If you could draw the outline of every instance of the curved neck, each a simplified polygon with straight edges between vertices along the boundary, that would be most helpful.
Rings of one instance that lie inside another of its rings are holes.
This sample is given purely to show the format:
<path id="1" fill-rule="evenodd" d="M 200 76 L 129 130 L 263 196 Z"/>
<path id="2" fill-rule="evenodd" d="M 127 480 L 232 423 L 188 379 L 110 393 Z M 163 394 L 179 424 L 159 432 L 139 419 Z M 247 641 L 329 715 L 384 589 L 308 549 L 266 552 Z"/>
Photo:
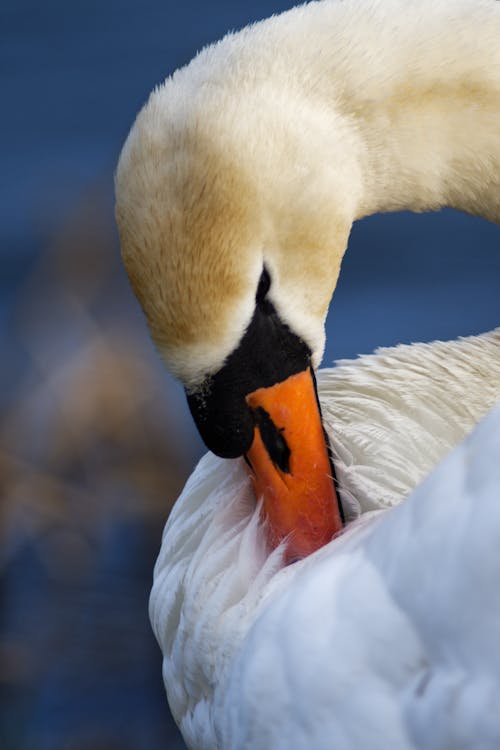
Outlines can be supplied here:
<path id="1" fill-rule="evenodd" d="M 249 152 L 255 164 L 260 153 L 259 184 L 263 173 L 270 172 L 269 183 L 274 185 L 273 194 L 282 194 L 283 186 L 273 183 L 273 175 L 282 175 L 284 162 L 290 164 L 289 185 L 300 183 L 301 196 L 304 182 L 296 180 L 300 168 L 310 162 L 317 175 L 331 166 L 335 202 L 346 199 L 349 220 L 380 212 L 406 209 L 420 211 L 450 206 L 500 223 L 500 2 L 496 0 L 369 0 L 325 0 L 305 4 L 227 37 L 220 45 L 205 50 L 178 77 L 187 76 L 222 96 L 217 115 L 227 107 L 231 134 L 237 122 L 240 141 L 237 154 Z M 295 138 L 293 149 L 272 136 L 289 130 Z M 264 120 L 274 108 L 279 110 L 283 123 Z"/>
<path id="2" fill-rule="evenodd" d="M 438 82 L 424 89 L 417 86 L 395 94 L 391 99 L 376 102 L 357 117 L 357 127 L 365 147 L 361 169 L 364 188 L 356 218 L 379 212 L 409 209 L 415 211 L 435 210 L 445 206 L 456 208 L 500 223 L 500 76 L 496 90 L 482 82 L 471 85 L 465 78 L 442 85 Z"/>
<path id="3" fill-rule="evenodd" d="M 500 2 L 493 0 L 374 0 L 368 4 L 361 0 L 329 1 L 298 7 L 274 21 L 275 45 L 266 42 L 273 49 L 289 44 L 296 57 L 295 80 L 299 80 L 304 99 L 330 113 L 331 136 L 338 127 L 339 116 L 347 125 L 356 144 L 356 164 L 351 176 L 351 189 L 357 192 L 358 166 L 362 181 L 354 219 L 376 212 L 408 209 L 418 211 L 450 206 L 500 222 Z M 285 76 L 289 76 L 291 53 L 286 57 Z"/>
<path id="4" fill-rule="evenodd" d="M 439 0 L 391 0 L 373 5 L 370 14 L 359 15 L 358 2 L 326 3 L 324 12 L 349 13 L 358 12 L 355 22 L 344 26 L 344 46 L 334 54 L 334 79 L 342 81 L 342 90 L 336 97 L 335 107 L 352 122 L 360 143 L 360 164 L 362 187 L 356 219 L 372 213 L 405 209 L 423 211 L 447 206 L 477 214 L 500 224 L 500 3 L 493 0 L 456 0 L 450 3 Z"/>

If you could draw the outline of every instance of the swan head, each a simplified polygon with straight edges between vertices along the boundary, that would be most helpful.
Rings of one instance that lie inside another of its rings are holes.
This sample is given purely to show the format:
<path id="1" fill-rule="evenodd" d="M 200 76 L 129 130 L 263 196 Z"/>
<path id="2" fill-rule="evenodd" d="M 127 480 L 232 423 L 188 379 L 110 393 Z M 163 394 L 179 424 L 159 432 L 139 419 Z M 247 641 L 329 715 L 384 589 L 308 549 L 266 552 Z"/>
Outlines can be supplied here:
<path id="1" fill-rule="evenodd" d="M 323 544 L 340 524 L 316 396 L 313 371 L 321 359 L 324 347 L 324 323 L 352 222 L 356 197 L 345 144 L 330 155 L 341 135 L 333 136 L 321 111 L 306 106 L 294 92 L 268 91 L 262 86 L 251 92 L 202 83 L 193 86 L 188 67 L 155 91 L 133 125 L 121 154 L 116 175 L 116 214 L 124 262 L 133 288 L 145 312 L 154 341 L 171 372 L 184 383 L 191 411 L 207 447 L 223 457 L 248 456 L 259 495 L 279 494 L 302 461 L 301 493 L 324 495 L 319 515 L 325 516 L 325 503 L 336 507 L 321 538 Z M 270 532 L 274 544 L 296 530 L 297 518 Z M 296 387 L 280 392 L 268 390 L 289 380 L 292 376 Z M 317 520 L 303 519 L 299 509 L 299 524 L 316 528 Z M 299 545 L 293 554 L 302 555 L 307 545 Z"/>

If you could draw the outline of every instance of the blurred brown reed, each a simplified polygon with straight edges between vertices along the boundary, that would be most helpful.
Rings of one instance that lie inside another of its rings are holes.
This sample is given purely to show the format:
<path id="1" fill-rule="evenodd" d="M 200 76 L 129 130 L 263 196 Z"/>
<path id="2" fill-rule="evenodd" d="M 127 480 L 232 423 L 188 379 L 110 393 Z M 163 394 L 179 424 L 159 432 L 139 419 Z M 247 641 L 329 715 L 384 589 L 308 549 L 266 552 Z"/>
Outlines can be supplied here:
<path id="1" fill-rule="evenodd" d="M 147 623 L 145 600 L 163 524 L 201 447 L 188 420 L 181 389 L 168 377 L 150 343 L 145 326 L 122 270 L 108 193 L 101 185 L 89 192 L 37 262 L 20 292 L 14 321 L 16 342 L 22 351 L 24 365 L 10 389 L 10 399 L 0 422 L 0 453 L 1 531 L 0 572 L 11 587 L 22 587 L 25 613 L 30 611 L 31 584 L 19 584 L 19 561 L 27 551 L 36 556 L 37 565 L 61 593 L 65 587 L 99 587 L 96 556 L 103 544 L 103 529 L 133 523 L 144 541 L 140 576 L 131 576 L 130 586 L 140 585 L 141 623 Z M 12 598 L 7 600 L 6 625 L 0 635 L 0 688 L 33 688 L 58 658 L 59 626 L 50 622 L 51 639 L 30 638 L 30 628 L 23 625 L 22 633 L 12 625 Z M 120 634 L 121 620 L 114 623 L 112 611 L 107 615 L 111 637 L 121 640 L 121 650 L 137 650 L 137 630 Z M 89 648 L 94 659 L 105 658 L 99 651 L 98 636 L 102 623 L 95 612 L 96 637 Z M 108 730 L 84 747 L 94 747 L 111 742 Z M 160 675 L 160 655 L 154 651 L 152 669 Z M 13 728 L 15 747 L 25 747 Z M 56 608 L 72 607 L 56 597 Z M 118 746 L 128 746 L 122 737 Z"/>

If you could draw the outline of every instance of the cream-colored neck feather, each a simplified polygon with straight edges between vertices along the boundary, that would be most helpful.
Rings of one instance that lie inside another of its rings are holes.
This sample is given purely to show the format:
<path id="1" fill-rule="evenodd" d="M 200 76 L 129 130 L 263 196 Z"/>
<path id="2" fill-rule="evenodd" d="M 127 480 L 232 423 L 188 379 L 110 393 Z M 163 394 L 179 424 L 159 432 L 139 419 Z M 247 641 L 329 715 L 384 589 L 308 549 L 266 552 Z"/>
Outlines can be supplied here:
<path id="1" fill-rule="evenodd" d="M 357 198 L 352 220 L 377 212 L 405 209 L 421 211 L 450 206 L 500 222 L 500 4 L 495 0 L 353 0 L 312 3 L 265 22 L 267 29 L 252 55 L 253 60 L 265 49 L 272 50 L 277 60 L 270 61 L 265 54 L 253 73 L 260 86 L 268 68 L 272 70 L 268 85 L 276 81 L 276 97 L 282 97 L 279 88 L 300 90 L 301 102 L 323 110 L 324 118 L 330 118 L 331 135 L 326 137 L 323 120 L 309 134 L 310 151 L 324 143 L 326 159 L 332 146 L 332 168 L 337 169 L 339 131 L 352 160 L 347 178 L 350 190 Z M 242 40 L 249 48 L 252 34 L 258 39 L 259 25 L 247 31 Z M 242 43 L 235 36 L 236 48 Z"/>
<path id="2" fill-rule="evenodd" d="M 345 117 L 356 147 L 357 172 L 352 177 L 360 180 L 359 198 L 352 219 L 378 212 L 406 209 L 421 211 L 450 206 L 500 222 L 500 4 L 494 0 L 381 0 L 367 3 L 351 0 L 347 2 L 324 2 L 296 10 L 303 18 L 281 17 L 282 26 L 294 26 L 300 39 L 288 41 L 306 50 L 307 66 L 302 59 L 304 92 L 310 101 L 320 99 L 331 113 L 333 130 L 336 116 Z"/>
<path id="3" fill-rule="evenodd" d="M 337 169 L 339 132 L 352 160 L 350 165 L 344 155 L 346 188 L 356 199 L 351 220 L 377 212 L 406 209 L 420 211 L 450 206 L 500 222 L 500 4 L 494 0 L 383 0 L 367 2 L 352 0 L 348 2 L 321 2 L 298 8 L 270 22 L 265 44 L 279 51 L 286 43 L 291 56 L 283 55 L 287 72 L 276 76 L 277 85 L 300 87 L 303 100 L 313 108 L 324 107 L 324 117 L 330 120 L 330 136 L 325 136 L 324 121 L 318 122 L 318 130 L 309 132 L 310 150 L 324 146 L 323 158 L 332 153 L 331 169 Z M 291 59 L 294 49 L 298 52 L 296 60 Z"/>
<path id="4" fill-rule="evenodd" d="M 385 87 L 383 78 L 377 91 L 364 91 L 362 97 L 355 93 L 351 100 L 358 129 L 366 150 L 362 158 L 363 194 L 356 218 L 376 212 L 410 209 L 414 211 L 431 210 L 447 205 L 500 223 L 500 3 L 486 2 L 473 9 L 470 3 L 446 3 L 455 11 L 449 21 L 435 30 L 427 27 L 424 7 L 407 32 L 408 40 L 398 27 L 394 31 L 399 46 L 391 48 L 398 64 L 398 73 Z M 371 87 L 375 82 L 371 76 L 368 80 Z"/>
<path id="5" fill-rule="evenodd" d="M 304 5 L 235 34 L 208 48 L 154 92 L 138 118 L 123 149 L 117 173 L 117 214 L 125 263 L 156 340 L 171 370 L 188 385 L 197 385 L 207 372 L 216 371 L 240 339 L 253 313 L 255 292 L 263 264 L 268 266 L 273 280 L 270 297 L 281 316 L 309 345 L 318 365 L 324 348 L 324 322 L 353 220 L 374 212 L 407 209 L 419 211 L 451 206 L 500 222 L 500 3 L 495 0 L 333 0 Z"/>

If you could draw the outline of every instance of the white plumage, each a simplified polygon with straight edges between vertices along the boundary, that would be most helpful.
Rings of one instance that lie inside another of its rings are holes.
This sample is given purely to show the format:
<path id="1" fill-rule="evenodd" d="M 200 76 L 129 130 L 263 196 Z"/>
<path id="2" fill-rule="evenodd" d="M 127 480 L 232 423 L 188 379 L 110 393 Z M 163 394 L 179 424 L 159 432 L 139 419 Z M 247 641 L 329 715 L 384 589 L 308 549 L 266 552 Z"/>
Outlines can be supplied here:
<path id="1" fill-rule="evenodd" d="M 206 455 L 189 480 L 166 525 L 151 598 L 151 620 L 164 655 L 163 673 L 171 708 L 189 745 L 193 748 L 355 750 L 492 750 L 500 746 L 500 593 L 500 411 L 497 407 L 455 451 L 397 509 L 379 511 L 398 504 L 500 398 L 500 331 L 451 342 L 396 347 L 320 372 L 319 390 L 327 429 L 333 444 L 341 495 L 354 519 L 342 536 L 302 562 L 283 568 L 279 549 L 267 557 L 247 473 L 239 460 L 228 462 Z"/>

